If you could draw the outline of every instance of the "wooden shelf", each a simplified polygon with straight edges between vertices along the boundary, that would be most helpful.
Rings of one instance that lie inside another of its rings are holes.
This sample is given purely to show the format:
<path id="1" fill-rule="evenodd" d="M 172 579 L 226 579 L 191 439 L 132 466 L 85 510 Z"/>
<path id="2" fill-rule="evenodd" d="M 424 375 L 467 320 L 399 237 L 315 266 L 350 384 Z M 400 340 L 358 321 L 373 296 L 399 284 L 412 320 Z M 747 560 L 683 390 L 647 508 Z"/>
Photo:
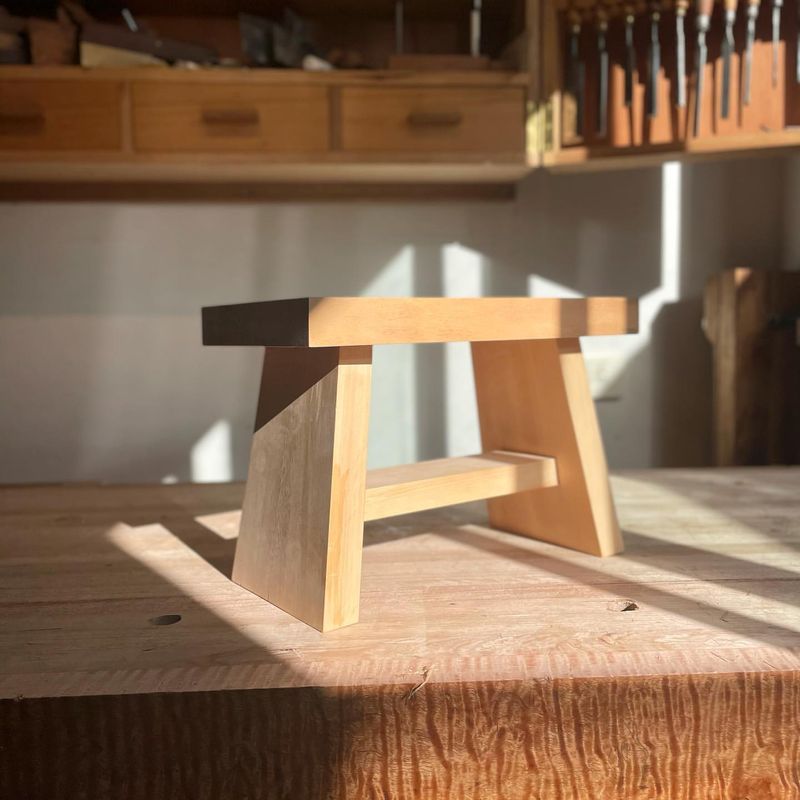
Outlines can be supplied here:
<path id="1" fill-rule="evenodd" d="M 393 71 L 338 71 L 318 74 L 295 70 L 189 70 L 153 68 L 87 70 L 79 67 L 2 67 L 0 77 L 0 195 L 7 197 L 30 187 L 115 184 L 123 193 L 148 185 L 231 186 L 256 188 L 301 185 L 386 185 L 398 192 L 403 185 L 422 195 L 426 187 L 467 187 L 466 195 L 507 196 L 515 182 L 529 170 L 525 138 L 526 76 L 506 71 L 429 72 Z"/>
<path id="2" fill-rule="evenodd" d="M 690 161 L 706 161 L 745 156 L 773 155 L 778 151 L 800 149 L 800 126 L 777 131 L 770 131 L 736 136 L 690 140 L 679 146 L 669 145 L 622 148 L 574 146 L 543 154 L 542 165 L 553 171 L 597 171 L 651 166 L 673 160 Z"/>

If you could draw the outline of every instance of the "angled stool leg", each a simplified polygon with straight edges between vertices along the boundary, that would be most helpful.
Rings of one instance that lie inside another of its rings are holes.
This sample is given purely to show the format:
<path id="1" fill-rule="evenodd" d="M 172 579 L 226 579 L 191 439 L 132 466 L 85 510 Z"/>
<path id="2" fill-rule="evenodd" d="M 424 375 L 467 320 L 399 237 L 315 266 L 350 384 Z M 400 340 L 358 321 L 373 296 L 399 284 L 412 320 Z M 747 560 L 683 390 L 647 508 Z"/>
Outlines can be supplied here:
<path id="1" fill-rule="evenodd" d="M 330 630 L 358 621 L 371 369 L 371 347 L 266 348 L 239 538 L 234 561 L 233 580 L 321 631 Z"/>
<path id="2" fill-rule="evenodd" d="M 622 542 L 609 485 L 605 455 L 580 345 L 578 339 L 472 342 L 472 352 L 483 449 L 516 451 L 556 457 L 559 485 L 488 500 L 490 522 L 495 527 L 601 556 L 610 555 L 622 551 Z"/>

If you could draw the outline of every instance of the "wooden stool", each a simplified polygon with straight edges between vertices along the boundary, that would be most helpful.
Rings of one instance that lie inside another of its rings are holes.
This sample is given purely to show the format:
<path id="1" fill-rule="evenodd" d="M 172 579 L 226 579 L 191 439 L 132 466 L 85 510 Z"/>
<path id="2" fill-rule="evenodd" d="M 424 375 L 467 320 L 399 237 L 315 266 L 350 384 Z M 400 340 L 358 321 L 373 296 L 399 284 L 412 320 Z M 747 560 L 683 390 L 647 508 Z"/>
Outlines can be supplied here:
<path id="1" fill-rule="evenodd" d="M 621 551 L 622 543 L 609 486 L 605 457 L 578 336 L 626 334 L 637 329 L 637 304 L 624 298 L 553 299 L 549 298 L 300 298 L 296 299 L 203 308 L 203 344 L 264 346 L 265 356 L 233 580 L 323 632 L 357 622 L 364 521 L 489 497 L 489 520 L 494 527 L 603 556 Z M 372 344 L 471 341 L 483 452 L 473 457 L 444 459 L 366 472 Z"/>

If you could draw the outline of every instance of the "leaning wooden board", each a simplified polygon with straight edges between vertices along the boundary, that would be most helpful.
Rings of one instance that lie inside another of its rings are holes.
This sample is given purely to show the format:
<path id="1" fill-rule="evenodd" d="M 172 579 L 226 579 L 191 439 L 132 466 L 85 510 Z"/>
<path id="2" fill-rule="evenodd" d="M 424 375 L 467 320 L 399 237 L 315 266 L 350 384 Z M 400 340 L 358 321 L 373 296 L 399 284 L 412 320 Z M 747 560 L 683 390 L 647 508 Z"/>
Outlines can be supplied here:
<path id="1" fill-rule="evenodd" d="M 5 487 L 0 496 L 0 798 L 408 798 L 787 798 L 800 796 L 800 468 L 628 472 L 613 479 L 627 550 L 621 557 L 599 559 L 485 528 L 482 507 L 471 506 L 372 523 L 366 527 L 361 624 L 322 635 L 228 581 L 242 491 L 241 485 L 130 487 Z"/>

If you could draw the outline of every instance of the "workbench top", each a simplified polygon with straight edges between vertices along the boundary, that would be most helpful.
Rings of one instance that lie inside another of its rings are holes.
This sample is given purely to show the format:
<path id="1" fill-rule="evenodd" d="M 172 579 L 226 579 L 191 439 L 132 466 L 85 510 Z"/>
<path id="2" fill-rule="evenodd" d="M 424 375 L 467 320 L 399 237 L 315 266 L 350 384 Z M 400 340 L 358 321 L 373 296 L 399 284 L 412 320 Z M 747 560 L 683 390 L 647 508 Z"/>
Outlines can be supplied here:
<path id="1" fill-rule="evenodd" d="M 488 529 L 480 504 L 369 523 L 366 530 L 360 624 L 323 635 L 229 581 L 243 485 L 65 486 L 0 488 L 0 699 L 0 789 L 0 796 L 18 796 L 22 780 L 1 767 L 4 758 L 36 760 L 35 747 L 68 748 L 68 729 L 94 736 L 91 756 L 62 767 L 119 779 L 118 742 L 109 731 L 122 719 L 127 730 L 157 725 L 186 758 L 214 757 L 204 789 L 191 797 L 221 797 L 234 774 L 244 780 L 243 741 L 251 761 L 279 731 L 282 766 L 263 764 L 258 791 L 231 796 L 362 797 L 579 797 L 673 797 L 688 786 L 702 796 L 782 797 L 800 796 L 800 468 L 630 471 L 612 478 L 627 551 L 605 560 Z M 141 744 L 139 773 L 156 770 L 141 786 L 130 777 L 126 797 L 175 797 L 180 779 Z M 302 780 L 291 771 L 294 761 L 305 771 Z M 48 723 L 62 714 L 61 733 Z"/>

